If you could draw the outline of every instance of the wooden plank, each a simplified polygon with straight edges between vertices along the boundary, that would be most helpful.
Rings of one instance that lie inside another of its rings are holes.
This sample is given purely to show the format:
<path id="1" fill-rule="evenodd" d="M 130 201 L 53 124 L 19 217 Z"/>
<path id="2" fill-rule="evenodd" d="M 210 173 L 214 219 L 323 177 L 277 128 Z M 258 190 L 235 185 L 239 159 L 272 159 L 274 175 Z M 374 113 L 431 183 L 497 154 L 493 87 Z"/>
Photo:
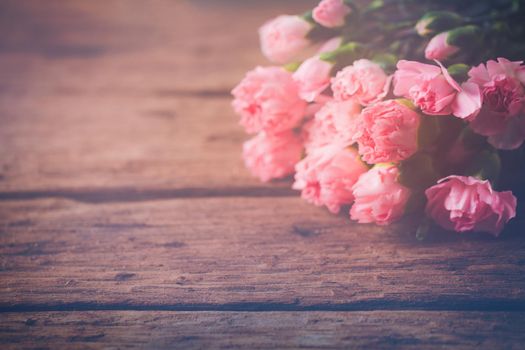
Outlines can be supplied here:
<path id="1" fill-rule="evenodd" d="M 137 0 L 98 0 L 92 1 L 72 0 L 28 1 L 6 0 L 1 3 L 0 28 L 3 34 L 0 40 L 0 61 L 2 86 L 18 86 L 22 89 L 26 78 L 32 78 L 40 86 L 46 86 L 50 80 L 61 84 L 64 89 L 95 89 L 108 91 L 121 90 L 149 90 L 153 83 L 157 90 L 166 92 L 182 90 L 208 90 L 229 91 L 248 70 L 259 64 L 268 64 L 259 52 L 257 33 L 258 27 L 267 20 L 281 13 L 301 13 L 314 6 L 315 1 L 262 1 L 164 0 L 147 1 Z"/>
<path id="2" fill-rule="evenodd" d="M 182 200 L 161 200 L 132 203 L 102 203 L 95 205 L 56 199 L 4 202 L 0 206 L 0 308 L 5 311 L 17 310 L 162 308 L 185 310 L 354 310 L 419 308 L 471 310 L 521 310 L 525 304 L 525 244 L 516 221 L 516 232 L 509 232 L 498 240 L 486 235 L 463 235 L 443 234 L 440 239 L 423 243 L 416 242 L 410 222 L 385 228 L 354 224 L 344 215 L 336 216 L 303 202 L 298 198 L 249 198 L 235 197 Z"/>
<path id="3" fill-rule="evenodd" d="M 216 1 L 110 1 L 6 1 L 2 3 L 0 52 L 0 198 L 44 196 L 51 193 L 74 197 L 77 193 L 105 192 L 110 187 L 114 193 L 155 192 L 182 191 L 186 193 L 203 188 L 226 194 L 233 188 L 247 188 L 247 192 L 268 187 L 249 175 L 240 160 L 241 142 L 247 137 L 240 128 L 230 106 L 229 91 L 248 69 L 262 59 L 257 49 L 256 26 L 276 11 L 298 11 L 306 2 L 270 5 L 259 2 L 226 2 L 217 7 Z M 289 187 L 289 182 L 276 184 L 278 194 Z M 238 19 L 230 21 L 233 9 Z"/>
<path id="4" fill-rule="evenodd" d="M 73 349 L 126 348 L 237 349 L 341 348 L 362 349 L 521 349 L 525 341 L 523 329 L 525 322 L 525 312 L 426 312 L 422 311 L 332 312 L 267 312 L 263 313 L 229 312 L 175 312 L 99 311 L 95 312 L 55 312 L 2 314 L 0 318 L 0 341 L 4 349 L 43 347 L 53 349 L 64 348 Z"/>
<path id="5" fill-rule="evenodd" d="M 164 189 L 244 187 L 264 188 L 269 186 L 261 183 L 245 169 L 241 157 L 241 145 L 246 136 L 237 124 L 238 118 L 234 116 L 228 99 L 204 99 L 189 97 L 171 98 L 126 95 L 122 96 L 96 94 L 66 95 L 50 93 L 41 93 L 16 98 L 16 104 L 9 103 L 10 95 L 5 93 L 0 99 L 0 114 L 2 119 L 0 157 L 0 193 L 19 191 L 66 191 L 87 189 L 128 188 L 138 188 L 142 190 Z M 275 187 L 288 188 L 290 182 L 280 182 Z"/>

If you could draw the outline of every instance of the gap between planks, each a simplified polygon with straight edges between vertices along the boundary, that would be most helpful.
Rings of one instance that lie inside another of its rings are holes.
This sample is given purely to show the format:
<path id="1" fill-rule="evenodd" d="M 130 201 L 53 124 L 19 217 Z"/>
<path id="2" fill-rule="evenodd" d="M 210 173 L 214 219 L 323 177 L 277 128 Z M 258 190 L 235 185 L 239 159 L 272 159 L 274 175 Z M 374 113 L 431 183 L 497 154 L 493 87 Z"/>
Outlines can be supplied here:
<path id="1" fill-rule="evenodd" d="M 69 189 L 57 189 L 25 191 L 0 191 L 0 201 L 24 200 L 28 200 L 52 198 L 58 198 L 67 199 L 79 202 L 94 204 L 101 203 L 124 202 L 137 202 L 154 200 L 204 198 L 237 197 L 289 197 L 298 196 L 298 192 L 286 187 L 230 187 L 208 188 L 195 187 L 191 188 L 168 188 L 140 189 L 127 187 L 117 188 L 91 188 Z"/>
<path id="2" fill-rule="evenodd" d="M 216 304 L 199 304 L 145 305 L 120 303 L 110 304 L 104 304 L 80 302 L 57 304 L 53 305 L 37 304 L 0 305 L 0 313 L 25 312 L 51 312 L 58 311 L 62 312 L 83 311 L 168 311 L 201 312 L 320 312 L 341 312 L 404 311 L 469 312 L 525 312 L 525 305 L 522 300 L 489 300 L 485 300 L 462 302 L 456 303 L 452 300 L 435 301 L 427 303 L 419 302 L 364 301 L 350 303 L 301 305 L 299 301 L 291 303 L 261 302 L 247 302 Z"/>

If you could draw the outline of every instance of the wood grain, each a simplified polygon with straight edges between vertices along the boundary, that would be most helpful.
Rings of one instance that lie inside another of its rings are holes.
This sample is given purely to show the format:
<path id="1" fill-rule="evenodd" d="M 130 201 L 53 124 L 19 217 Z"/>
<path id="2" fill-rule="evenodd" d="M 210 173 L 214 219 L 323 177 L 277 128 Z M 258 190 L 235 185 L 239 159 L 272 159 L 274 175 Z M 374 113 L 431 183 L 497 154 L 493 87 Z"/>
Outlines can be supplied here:
<path id="1" fill-rule="evenodd" d="M 111 188 L 118 192 L 180 190 L 208 188 L 221 190 L 228 187 L 253 189 L 267 187 L 255 179 L 244 169 L 240 156 L 242 140 L 247 139 L 230 107 L 230 90 L 242 77 L 246 71 L 264 60 L 258 52 L 257 28 L 264 20 L 282 11 L 301 12 L 307 2 L 274 3 L 272 7 L 263 2 L 193 1 L 98 1 L 47 1 L 2 1 L 0 14 L 0 113 L 0 197 L 13 197 L 12 192 L 42 196 L 49 192 L 92 192 Z M 240 11 L 243 15 L 231 22 L 232 11 Z M 289 187 L 289 182 L 276 184 L 281 188 Z"/>
<path id="2" fill-rule="evenodd" d="M 302 13 L 313 6 L 316 1 L 283 1 L 179 0 L 156 0 L 152 1 L 132 0 L 94 0 L 87 2 L 80 0 L 50 0 L 43 3 L 38 0 L 3 0 L 0 6 L 0 29 L 3 33 L 0 43 L 2 86 L 22 89 L 28 78 L 33 78 L 33 83 L 43 88 L 49 85 L 55 85 L 78 92 L 94 90 L 116 93 L 127 91 L 177 91 L 202 93 L 208 91 L 228 91 L 248 70 L 259 64 L 269 64 L 259 52 L 257 30 L 260 25 L 270 18 L 282 13 Z"/>
<path id="3" fill-rule="evenodd" d="M 267 312 L 263 313 L 225 312 L 99 312 L 7 313 L 0 318 L 0 341 L 4 349 L 30 348 L 44 344 L 46 348 L 90 349 L 109 348 L 201 349 L 205 348 L 224 349 L 294 349 L 299 348 L 332 349 L 336 348 L 371 349 L 522 349 L 525 338 L 522 326 L 525 321 L 525 312 L 438 312 L 410 311 L 390 312 L 386 311 L 368 312 Z"/>
<path id="4" fill-rule="evenodd" d="M 0 114 L 3 121 L 0 136 L 2 143 L 0 150 L 0 197 L 9 197 L 9 193 L 16 192 L 83 191 L 87 192 L 108 190 L 121 191 L 127 188 L 168 193 L 172 189 L 203 188 L 271 188 L 257 180 L 245 169 L 240 155 L 242 141 L 246 138 L 231 110 L 229 99 L 176 98 L 138 97 L 95 94 L 84 94 L 77 96 L 47 94 L 16 97 L 16 104 L 9 103 L 14 97 L 4 93 L 0 99 Z M 278 182 L 273 186 L 282 188 L 290 186 L 289 182 Z"/>
<path id="5" fill-rule="evenodd" d="M 351 223 L 345 214 L 337 216 L 303 202 L 289 188 L 290 180 L 261 185 L 243 167 L 239 152 L 245 136 L 231 110 L 229 92 L 250 67 L 267 63 L 259 53 L 256 28 L 266 20 L 280 13 L 300 13 L 318 1 L 144 0 L 4 0 L 0 2 L 0 245 L 0 342 L 3 348 L 279 348 L 520 349 L 525 341 L 525 247 L 523 213 L 498 240 L 482 234 L 460 235 L 437 233 L 424 243 L 415 241 L 413 221 L 409 220 L 386 228 Z"/>
<path id="6" fill-rule="evenodd" d="M 295 198 L 265 198 L 231 197 L 115 203 L 87 204 L 57 199 L 5 202 L 1 204 L 0 267 L 0 307 L 4 310 L 105 309 L 242 310 L 355 310 L 415 308 L 497 310 L 522 309 L 525 304 L 525 243 L 520 234 L 508 234 L 499 240 L 486 235 L 439 235 L 440 239 L 433 242 L 417 243 L 409 223 L 394 225 L 387 228 L 354 224 L 344 215 L 338 217 Z"/>

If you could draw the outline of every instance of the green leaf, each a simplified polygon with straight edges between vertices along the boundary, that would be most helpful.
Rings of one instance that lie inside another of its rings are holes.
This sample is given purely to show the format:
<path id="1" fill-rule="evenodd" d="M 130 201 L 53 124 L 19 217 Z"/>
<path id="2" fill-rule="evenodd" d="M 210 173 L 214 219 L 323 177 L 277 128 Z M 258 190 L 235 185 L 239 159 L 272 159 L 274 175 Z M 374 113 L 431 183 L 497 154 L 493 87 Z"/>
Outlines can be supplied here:
<path id="1" fill-rule="evenodd" d="M 462 63 L 458 63 L 451 66 L 447 68 L 448 73 L 456 80 L 461 82 L 467 80 L 468 76 L 468 71 L 470 70 L 470 66 L 467 65 Z"/>
<path id="2" fill-rule="evenodd" d="M 384 5 L 384 1 L 382 0 L 373 0 L 369 5 L 367 9 L 369 11 L 375 11 L 383 7 Z"/>
<path id="3" fill-rule="evenodd" d="M 398 59 L 395 55 L 387 53 L 383 53 L 381 54 L 377 54 L 373 56 L 372 61 L 380 65 L 383 70 L 387 71 L 391 71 L 395 70 L 395 69 Z"/>
<path id="4" fill-rule="evenodd" d="M 413 103 L 411 100 L 403 98 L 399 98 L 401 99 L 396 99 L 396 102 L 401 104 L 415 111 L 417 108 Z"/>
<path id="5" fill-rule="evenodd" d="M 284 69 L 292 73 L 293 73 L 300 67 L 301 63 L 302 62 L 292 62 L 283 66 Z"/>
<path id="6" fill-rule="evenodd" d="M 334 64 L 344 62 L 347 64 L 351 64 L 355 60 L 363 55 L 364 49 L 362 45 L 356 42 L 350 42 L 340 46 L 340 47 L 333 51 L 320 54 L 320 59 Z"/>

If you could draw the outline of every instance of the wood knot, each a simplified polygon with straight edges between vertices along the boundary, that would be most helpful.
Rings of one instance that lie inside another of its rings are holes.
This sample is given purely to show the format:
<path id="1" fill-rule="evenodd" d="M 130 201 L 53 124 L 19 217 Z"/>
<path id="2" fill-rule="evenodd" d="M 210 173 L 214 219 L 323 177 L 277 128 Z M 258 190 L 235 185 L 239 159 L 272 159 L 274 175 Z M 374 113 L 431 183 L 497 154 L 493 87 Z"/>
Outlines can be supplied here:
<path id="1" fill-rule="evenodd" d="M 117 281 L 125 281 L 130 279 L 135 276 L 137 275 L 133 273 L 127 273 L 123 272 L 125 273 L 119 273 L 115 275 L 114 280 Z"/>
<path id="2" fill-rule="evenodd" d="M 317 229 L 297 224 L 293 224 L 295 225 L 292 225 L 292 232 L 295 234 L 305 238 L 319 235 L 319 231 Z"/>

